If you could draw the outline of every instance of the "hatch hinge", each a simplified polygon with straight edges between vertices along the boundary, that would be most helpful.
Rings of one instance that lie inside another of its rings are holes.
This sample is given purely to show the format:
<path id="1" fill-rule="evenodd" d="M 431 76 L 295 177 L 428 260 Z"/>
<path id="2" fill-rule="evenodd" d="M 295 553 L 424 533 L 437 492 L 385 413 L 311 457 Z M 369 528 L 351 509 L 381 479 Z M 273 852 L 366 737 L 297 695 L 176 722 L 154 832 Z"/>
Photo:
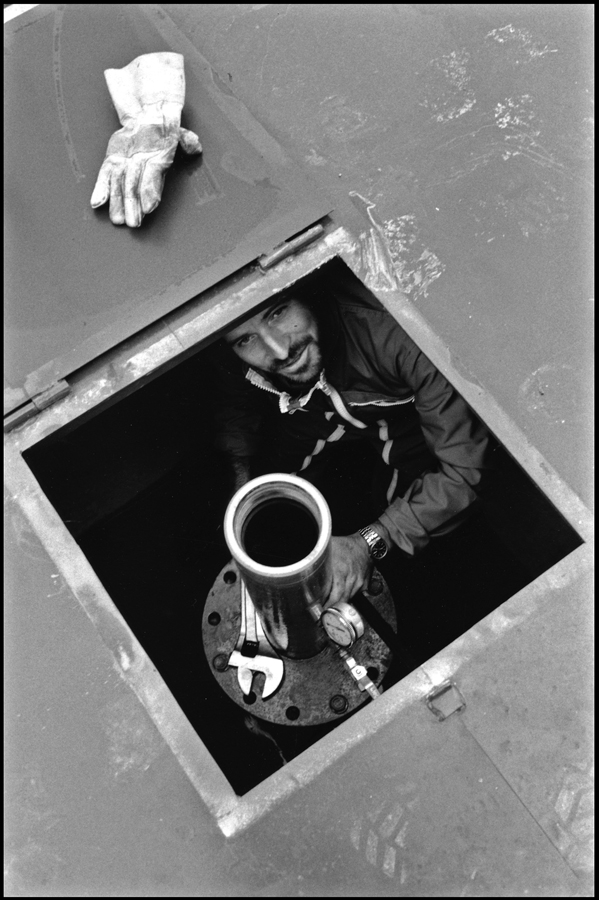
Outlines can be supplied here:
<path id="1" fill-rule="evenodd" d="M 4 418 L 4 432 L 6 433 L 19 426 L 56 402 L 68 395 L 71 389 L 66 380 L 61 379 L 45 390 L 34 396 L 24 405 Z"/>
<path id="2" fill-rule="evenodd" d="M 324 232 L 324 228 L 321 224 L 317 224 L 294 238 L 281 244 L 269 253 L 259 257 L 258 262 L 262 270 L 265 271 L 283 259 L 301 249 L 321 236 Z"/>

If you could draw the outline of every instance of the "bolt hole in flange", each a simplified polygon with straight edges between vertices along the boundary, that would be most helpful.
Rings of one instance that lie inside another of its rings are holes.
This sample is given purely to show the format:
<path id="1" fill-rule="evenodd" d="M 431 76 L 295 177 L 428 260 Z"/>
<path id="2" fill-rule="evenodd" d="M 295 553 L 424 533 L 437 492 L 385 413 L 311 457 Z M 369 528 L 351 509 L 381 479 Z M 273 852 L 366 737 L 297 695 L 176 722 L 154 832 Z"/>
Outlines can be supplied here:
<path id="1" fill-rule="evenodd" d="M 291 721 L 297 721 L 300 716 L 300 711 L 298 707 L 294 706 L 291 706 L 286 709 L 285 716 Z"/>
<path id="2" fill-rule="evenodd" d="M 376 666 L 371 666 L 367 668 L 367 674 L 370 679 L 374 682 L 378 681 L 379 675 L 379 670 Z"/>
<path id="3" fill-rule="evenodd" d="M 221 620 L 221 615 L 217 612 L 211 612 L 208 617 L 208 623 L 213 626 L 217 626 Z"/>
<path id="4" fill-rule="evenodd" d="M 248 705 L 252 705 L 256 702 L 257 696 L 253 691 L 250 691 L 248 695 L 243 695 L 243 702 Z"/>
<path id="5" fill-rule="evenodd" d="M 232 584 L 236 582 L 237 576 L 235 572 L 231 570 L 227 570 L 223 575 L 223 579 L 226 584 Z"/>

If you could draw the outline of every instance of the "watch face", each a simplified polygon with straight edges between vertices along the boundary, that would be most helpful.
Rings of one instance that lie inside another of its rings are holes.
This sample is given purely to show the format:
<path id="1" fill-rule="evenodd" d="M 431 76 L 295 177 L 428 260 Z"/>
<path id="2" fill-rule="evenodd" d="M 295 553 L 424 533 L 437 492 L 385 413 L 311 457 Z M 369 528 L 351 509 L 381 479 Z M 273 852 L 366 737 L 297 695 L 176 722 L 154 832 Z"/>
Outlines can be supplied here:
<path id="1" fill-rule="evenodd" d="M 382 559 L 386 555 L 387 551 L 387 547 L 385 543 L 382 539 L 379 539 L 373 546 L 371 549 L 371 556 L 375 559 Z"/>
<path id="2" fill-rule="evenodd" d="M 375 560 L 382 559 L 386 554 L 388 549 L 384 539 L 379 536 L 371 527 L 366 527 L 359 532 L 364 538 L 368 545 L 371 558 Z"/>

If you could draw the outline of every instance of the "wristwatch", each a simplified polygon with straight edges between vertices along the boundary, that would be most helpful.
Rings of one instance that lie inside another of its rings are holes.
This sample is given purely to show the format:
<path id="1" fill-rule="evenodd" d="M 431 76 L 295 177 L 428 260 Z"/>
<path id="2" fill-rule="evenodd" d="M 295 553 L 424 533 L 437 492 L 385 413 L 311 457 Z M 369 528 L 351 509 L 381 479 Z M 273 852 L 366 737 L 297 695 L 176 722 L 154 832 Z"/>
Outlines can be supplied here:
<path id="1" fill-rule="evenodd" d="M 383 538 L 370 526 L 367 526 L 359 530 L 359 533 L 365 540 L 368 545 L 371 558 L 374 560 L 379 560 L 386 556 L 388 549 L 387 545 Z"/>

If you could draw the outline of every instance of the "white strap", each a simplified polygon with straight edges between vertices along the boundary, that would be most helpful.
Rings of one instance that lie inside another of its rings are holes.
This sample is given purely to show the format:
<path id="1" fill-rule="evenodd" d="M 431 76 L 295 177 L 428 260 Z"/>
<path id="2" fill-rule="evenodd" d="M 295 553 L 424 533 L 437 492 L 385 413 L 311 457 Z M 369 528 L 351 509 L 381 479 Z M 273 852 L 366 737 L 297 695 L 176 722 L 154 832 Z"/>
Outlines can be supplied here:
<path id="1" fill-rule="evenodd" d="M 347 421 L 354 425 L 354 426 L 362 429 L 367 428 L 366 424 L 355 418 L 351 415 L 345 406 L 341 397 L 334 387 L 324 381 L 324 376 L 320 379 L 323 382 L 322 387 L 325 393 L 329 395 L 337 412 Z"/>
<path id="2" fill-rule="evenodd" d="M 398 470 L 394 468 L 392 479 L 387 491 L 386 497 L 387 503 L 391 504 L 398 480 Z"/>

